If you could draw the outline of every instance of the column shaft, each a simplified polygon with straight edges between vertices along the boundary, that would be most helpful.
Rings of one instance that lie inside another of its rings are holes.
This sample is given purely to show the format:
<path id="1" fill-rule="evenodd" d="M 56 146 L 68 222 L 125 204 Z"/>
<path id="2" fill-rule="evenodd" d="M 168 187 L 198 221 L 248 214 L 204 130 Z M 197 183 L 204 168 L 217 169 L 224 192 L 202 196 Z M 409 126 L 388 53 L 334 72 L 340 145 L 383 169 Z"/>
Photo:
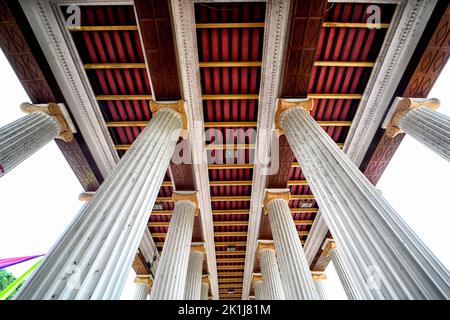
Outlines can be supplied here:
<path id="1" fill-rule="evenodd" d="M 176 144 L 177 130 L 182 128 L 181 114 L 169 109 L 162 109 L 155 114 L 153 118 L 118 164 L 114 171 L 100 187 L 91 200 L 84 206 L 65 232 L 46 256 L 38 268 L 18 295 L 18 299 L 119 299 L 121 292 L 148 221 L 148 217 L 155 201 Z"/>
<path id="2" fill-rule="evenodd" d="M 315 286 L 319 296 L 321 300 L 327 300 L 327 296 L 325 290 L 323 282 L 325 280 L 314 280 Z"/>
<path id="3" fill-rule="evenodd" d="M 341 257 L 339 253 L 339 248 L 335 248 L 330 250 L 330 253 L 331 259 L 339 278 L 343 288 L 349 300 L 354 300 L 358 299 L 358 294 L 356 289 L 355 291 L 355 287 L 356 286 L 352 285 L 352 278 L 348 275 L 346 270 L 344 266 L 343 265 Z"/>
<path id="4" fill-rule="evenodd" d="M 450 117 L 447 116 L 437 111 L 425 106 L 421 106 L 408 111 L 399 121 L 400 129 L 420 142 L 435 152 L 448 161 L 450 161 Z"/>
<path id="5" fill-rule="evenodd" d="M 150 292 L 150 287 L 149 289 L 148 285 L 141 283 L 136 283 L 134 296 L 134 300 L 147 300 L 147 298 Z"/>
<path id="6" fill-rule="evenodd" d="M 315 196 L 327 224 L 334 237 L 342 255 L 342 264 L 356 286 L 361 298 L 368 299 L 450 299 L 450 276 L 446 269 L 412 231 L 374 187 L 328 135 L 302 107 L 294 107 L 284 112 L 281 123 L 289 143 Z"/>
<path id="7" fill-rule="evenodd" d="M 264 300 L 265 298 L 263 296 L 263 281 L 261 280 L 257 281 L 256 281 L 254 285 L 255 299 L 258 300 Z"/>
<path id="8" fill-rule="evenodd" d="M 171 220 L 156 274 L 150 297 L 151 300 L 183 300 L 184 296 L 189 258 L 189 255 L 196 207 L 194 203 L 190 201 L 180 201 L 175 204 L 174 211 Z"/>
<path id="9" fill-rule="evenodd" d="M 208 300 L 209 290 L 209 284 L 207 283 L 202 282 L 201 287 L 201 300 Z"/>
<path id="10" fill-rule="evenodd" d="M 189 259 L 184 297 L 185 300 L 201 300 L 202 280 L 202 275 L 203 259 L 204 255 L 203 252 L 197 251 L 191 251 Z"/>
<path id="11" fill-rule="evenodd" d="M 259 255 L 260 253 L 260 260 L 261 274 L 264 280 L 263 285 L 265 293 L 266 294 L 265 299 L 270 300 L 284 300 L 285 297 L 282 284 L 274 249 L 261 249 Z"/>
<path id="12" fill-rule="evenodd" d="M 281 276 L 285 285 L 284 291 L 286 299 L 295 300 L 303 300 L 318 299 L 313 281 L 305 255 L 289 208 L 285 200 L 281 199 L 273 199 L 268 204 L 268 211 L 271 228 L 276 249 L 280 268 Z"/>
<path id="13" fill-rule="evenodd" d="M 40 112 L 33 112 L 5 126 L 0 128 L 0 176 L 4 175 L 45 145 L 57 137 L 60 131 L 59 125 L 56 119 L 46 113 Z"/>

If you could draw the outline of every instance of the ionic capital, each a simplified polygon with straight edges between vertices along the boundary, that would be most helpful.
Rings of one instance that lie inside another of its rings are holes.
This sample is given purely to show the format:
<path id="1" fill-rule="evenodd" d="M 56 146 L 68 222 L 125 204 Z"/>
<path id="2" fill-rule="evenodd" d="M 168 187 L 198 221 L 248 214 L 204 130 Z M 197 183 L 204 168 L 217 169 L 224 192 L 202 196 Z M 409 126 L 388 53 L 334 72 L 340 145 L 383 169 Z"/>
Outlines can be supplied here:
<path id="1" fill-rule="evenodd" d="M 151 102 L 150 100 L 150 108 L 153 114 L 160 110 L 165 108 L 167 109 L 171 109 L 179 113 L 181 117 L 182 123 L 182 128 L 186 130 L 188 129 L 187 124 L 187 117 L 184 106 L 185 102 L 183 100 L 175 101 L 168 102 L 162 101 L 157 102 L 152 100 Z"/>
<path id="2" fill-rule="evenodd" d="M 149 276 L 145 276 L 137 275 L 134 281 L 135 284 L 144 284 L 151 288 L 153 283 L 153 279 Z"/>
<path id="3" fill-rule="evenodd" d="M 60 130 L 59 134 L 57 138 L 66 142 L 71 142 L 73 139 L 73 133 L 59 105 L 53 102 L 46 104 L 39 104 L 23 103 L 19 106 L 24 113 L 40 112 L 45 113 L 54 118 L 57 122 L 59 126 Z"/>
<path id="4" fill-rule="evenodd" d="M 196 191 L 174 191 L 172 195 L 172 199 L 175 205 L 178 201 L 189 201 L 193 203 L 196 209 L 195 212 L 195 216 L 198 216 L 199 212 L 199 205 Z"/>
<path id="5" fill-rule="evenodd" d="M 193 243 L 195 244 L 191 244 L 191 246 L 190 251 L 193 252 L 199 252 L 203 254 L 205 254 L 205 247 L 204 243 Z"/>
<path id="6" fill-rule="evenodd" d="M 310 98 L 304 99 L 278 99 L 278 106 L 277 111 L 275 115 L 275 128 L 278 132 L 278 136 L 284 135 L 284 131 L 281 124 L 283 115 L 286 111 L 291 109 L 300 107 L 304 109 L 309 112 L 313 109 L 314 105 L 314 100 Z"/>
<path id="7" fill-rule="evenodd" d="M 262 250 L 274 250 L 275 252 L 275 248 L 274 241 L 272 240 L 258 240 L 257 243 L 257 251 L 258 259 L 261 251 Z"/>
<path id="8" fill-rule="evenodd" d="M 326 257 L 328 257 L 330 254 L 332 249 L 336 248 L 336 244 L 334 239 L 330 238 L 326 238 L 322 247 L 323 252 L 321 253 Z"/>
<path id="9" fill-rule="evenodd" d="M 202 283 L 204 283 L 208 285 L 209 287 L 210 283 L 210 276 L 208 275 L 202 275 Z"/>
<path id="10" fill-rule="evenodd" d="M 400 121 L 406 113 L 410 112 L 409 111 L 421 106 L 425 106 L 435 110 L 439 108 L 441 102 L 437 99 L 421 99 L 407 98 L 403 98 L 398 104 L 395 111 L 390 120 L 386 128 L 386 135 L 391 138 L 394 138 L 397 134 L 404 132 L 400 128 Z"/>
<path id="11" fill-rule="evenodd" d="M 261 273 L 253 273 L 252 276 L 252 284 L 254 288 L 256 283 L 256 282 L 261 281 L 262 281 L 262 277 Z"/>
<path id="12" fill-rule="evenodd" d="M 264 210 L 264 214 L 268 214 L 268 206 L 269 202 L 275 199 L 282 199 L 286 201 L 288 203 L 291 197 L 291 194 L 289 189 L 266 189 L 265 192 L 263 203 Z"/>
<path id="13" fill-rule="evenodd" d="M 326 274 L 324 273 L 326 272 L 320 271 L 311 271 L 311 273 L 313 280 L 326 280 L 327 278 Z"/>

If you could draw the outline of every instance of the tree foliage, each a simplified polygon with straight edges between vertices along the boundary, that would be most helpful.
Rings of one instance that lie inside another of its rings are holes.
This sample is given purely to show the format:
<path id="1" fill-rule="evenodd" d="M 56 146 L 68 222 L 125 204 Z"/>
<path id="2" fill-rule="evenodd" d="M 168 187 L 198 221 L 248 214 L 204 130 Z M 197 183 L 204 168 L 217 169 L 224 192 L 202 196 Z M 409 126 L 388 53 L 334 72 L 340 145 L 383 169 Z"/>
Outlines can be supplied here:
<path id="1" fill-rule="evenodd" d="M 13 274 L 3 269 L 0 269 L 0 292 L 2 291 L 10 284 L 16 279 L 13 275 Z M 7 299 L 7 300 L 11 298 L 17 292 L 20 287 L 20 285 L 14 292 L 14 293 L 10 295 Z"/>

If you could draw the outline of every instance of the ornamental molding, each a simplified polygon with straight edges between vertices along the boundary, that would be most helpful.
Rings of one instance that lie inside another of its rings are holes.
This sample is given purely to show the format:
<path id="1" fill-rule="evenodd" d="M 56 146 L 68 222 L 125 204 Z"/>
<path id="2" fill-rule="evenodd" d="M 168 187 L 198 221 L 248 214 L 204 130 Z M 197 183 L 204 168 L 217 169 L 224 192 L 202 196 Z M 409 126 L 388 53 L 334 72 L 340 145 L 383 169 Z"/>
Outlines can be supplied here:
<path id="1" fill-rule="evenodd" d="M 351 127 L 343 149 L 351 160 L 358 166 L 361 164 L 373 138 L 381 124 L 387 111 L 396 89 L 406 69 L 436 5 L 438 0 L 410 0 L 400 2 L 397 7 L 382 48 L 376 62 Z"/>
<path id="2" fill-rule="evenodd" d="M 257 135 L 255 147 L 256 159 L 267 159 L 270 153 L 271 138 L 277 105 L 281 81 L 282 66 L 285 48 L 291 2 L 287 0 L 272 0 L 266 2 L 266 17 L 264 31 L 263 56 L 262 63 L 257 124 Z M 242 296 L 243 300 L 247 299 L 250 292 L 252 275 L 255 259 L 256 248 L 261 220 L 261 204 L 263 200 L 267 177 L 265 173 L 268 168 L 262 163 L 256 162 L 253 175 L 251 199 L 248 228 Z"/>
<path id="3" fill-rule="evenodd" d="M 41 0 L 18 0 L 37 39 L 66 101 L 69 109 L 102 175 L 106 178 L 112 171 L 119 159 L 112 140 L 89 82 L 69 32 L 64 26 L 63 15 L 59 7 L 59 1 Z"/>
<path id="4" fill-rule="evenodd" d="M 404 131 L 400 127 L 400 121 L 409 111 L 419 107 L 424 106 L 435 110 L 439 108 L 441 102 L 437 99 L 407 98 L 397 98 L 394 102 L 392 109 L 391 107 L 392 112 L 389 113 L 387 117 L 388 122 L 386 128 L 386 134 L 388 138 L 393 138 Z"/>
<path id="5" fill-rule="evenodd" d="M 205 241 L 206 257 L 211 283 L 211 291 L 214 299 L 219 299 L 218 281 L 215 251 L 214 233 L 211 207 L 209 181 L 204 126 L 200 79 L 200 71 L 197 50 L 197 46 L 195 25 L 194 0 L 170 0 L 172 14 L 175 43 L 178 59 L 184 101 L 188 127 L 190 144 L 192 147 L 192 155 L 195 184 L 198 191 L 198 201 L 201 214 L 200 215 L 203 236 Z"/>
<path id="6" fill-rule="evenodd" d="M 55 119 L 58 124 L 60 130 L 59 135 L 55 138 L 62 140 L 66 142 L 70 142 L 74 139 L 73 134 L 74 133 L 73 126 L 70 125 L 71 121 L 68 115 L 64 114 L 62 106 L 59 104 L 51 102 L 53 103 L 41 104 L 21 103 L 20 107 L 23 113 L 30 113 L 39 112 L 44 113 L 50 116 Z"/>

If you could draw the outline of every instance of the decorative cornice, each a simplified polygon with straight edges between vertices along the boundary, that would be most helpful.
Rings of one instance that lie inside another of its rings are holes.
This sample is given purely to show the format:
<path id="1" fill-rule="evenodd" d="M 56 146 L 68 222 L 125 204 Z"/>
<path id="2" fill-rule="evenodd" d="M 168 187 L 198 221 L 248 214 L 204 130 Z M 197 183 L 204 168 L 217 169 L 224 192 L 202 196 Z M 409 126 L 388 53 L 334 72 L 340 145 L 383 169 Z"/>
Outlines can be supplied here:
<path id="1" fill-rule="evenodd" d="M 65 27 L 62 13 L 57 2 L 46 0 L 20 0 L 20 4 L 31 26 L 62 92 L 73 117 L 83 137 L 103 176 L 109 176 L 119 159 L 112 140 L 110 136 L 86 74 L 78 56 L 71 37 Z"/>
<path id="2" fill-rule="evenodd" d="M 386 128 L 386 135 L 390 138 L 394 138 L 398 134 L 403 132 L 400 127 L 400 121 L 407 112 L 421 106 L 425 106 L 435 110 L 439 108 L 440 104 L 439 99 L 422 99 L 406 98 L 402 98 L 398 103 L 392 116 L 389 120 L 388 124 Z"/>
<path id="3" fill-rule="evenodd" d="M 188 129 L 187 124 L 187 118 L 185 110 L 184 101 L 167 102 L 165 101 L 157 102 L 152 100 L 151 102 L 150 100 L 150 108 L 153 114 L 154 113 L 155 113 L 161 109 L 165 108 L 166 109 L 170 109 L 176 111 L 180 116 L 182 121 L 182 125 L 183 129 L 187 130 Z"/>
<path id="4" fill-rule="evenodd" d="M 375 65 L 370 79 L 362 98 L 345 143 L 344 150 L 352 161 L 359 166 L 363 159 L 376 132 L 380 126 L 395 91 L 419 41 L 436 4 L 438 0 L 409 0 L 398 4 L 382 49 Z"/>
<path id="5" fill-rule="evenodd" d="M 199 194 L 198 201 L 201 212 L 200 216 L 203 236 L 205 241 L 208 270 L 211 278 L 211 291 L 214 299 L 219 299 L 219 296 L 213 225 L 206 151 L 202 102 L 201 97 L 201 88 L 197 50 L 196 31 L 194 27 L 195 21 L 194 4 L 192 0 L 170 0 L 173 22 L 173 27 L 177 53 L 179 61 L 179 67 L 188 126 L 190 143 L 192 147 L 192 155 L 195 183 L 198 189 Z"/>
<path id="6" fill-rule="evenodd" d="M 275 128 L 278 132 L 278 136 L 279 136 L 285 133 L 282 127 L 282 119 L 286 111 L 295 108 L 302 108 L 309 112 L 313 110 L 314 104 L 314 100 L 310 98 L 304 99 L 278 99 L 278 106 L 277 111 L 275 115 Z"/>
<path id="7" fill-rule="evenodd" d="M 291 194 L 289 189 L 266 189 L 265 192 L 263 201 L 264 213 L 268 215 L 268 206 L 269 202 L 275 199 L 280 199 L 284 200 L 288 203 L 291 197 Z"/>
<path id="8" fill-rule="evenodd" d="M 266 2 L 266 15 L 264 33 L 263 53 L 259 99 L 258 114 L 257 138 L 255 151 L 256 159 L 265 159 L 269 156 L 273 131 L 274 118 L 277 106 L 276 103 L 279 93 L 283 60 L 285 47 L 291 2 L 290 0 L 274 0 Z M 253 178 L 246 250 L 244 275 L 242 295 L 242 299 L 247 299 L 250 289 L 252 275 L 254 264 L 256 245 L 258 237 L 261 219 L 261 203 L 263 199 L 267 176 L 267 165 L 258 161 L 255 165 Z"/>
<path id="9" fill-rule="evenodd" d="M 59 105 L 57 103 L 39 104 L 23 103 L 19 106 L 24 113 L 40 112 L 45 113 L 54 118 L 57 122 L 59 126 L 60 130 L 59 134 L 57 138 L 62 140 L 66 142 L 71 142 L 73 139 L 73 133 L 69 126 L 69 124 L 64 115 Z"/>

